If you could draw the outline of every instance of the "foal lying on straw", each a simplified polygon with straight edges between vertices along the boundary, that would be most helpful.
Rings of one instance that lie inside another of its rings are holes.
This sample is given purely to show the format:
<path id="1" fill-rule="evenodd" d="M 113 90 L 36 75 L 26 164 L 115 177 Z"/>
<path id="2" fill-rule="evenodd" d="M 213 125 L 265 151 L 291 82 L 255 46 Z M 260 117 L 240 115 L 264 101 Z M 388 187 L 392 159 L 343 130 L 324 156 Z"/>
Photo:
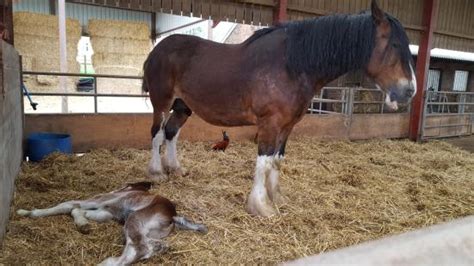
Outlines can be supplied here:
<path id="1" fill-rule="evenodd" d="M 155 252 L 162 253 L 167 250 L 167 245 L 162 239 L 170 234 L 175 225 L 181 229 L 186 229 L 206 233 L 208 228 L 205 225 L 192 223 L 184 217 L 178 216 L 174 204 L 166 198 L 148 193 L 152 183 L 148 182 L 140 182 L 138 183 L 132 183 L 118 190 L 103 194 L 100 194 L 86 200 L 78 200 L 68 201 L 51 208 L 28 210 L 19 209 L 17 213 L 22 216 L 35 217 L 42 217 L 63 214 L 70 214 L 74 219 L 75 224 L 82 233 L 89 233 L 89 228 L 88 219 L 100 222 L 104 222 L 114 220 L 124 225 L 124 232 L 126 244 L 121 257 L 109 257 L 100 264 L 105 265 L 125 265 L 133 263 L 139 260 L 150 258 Z"/>

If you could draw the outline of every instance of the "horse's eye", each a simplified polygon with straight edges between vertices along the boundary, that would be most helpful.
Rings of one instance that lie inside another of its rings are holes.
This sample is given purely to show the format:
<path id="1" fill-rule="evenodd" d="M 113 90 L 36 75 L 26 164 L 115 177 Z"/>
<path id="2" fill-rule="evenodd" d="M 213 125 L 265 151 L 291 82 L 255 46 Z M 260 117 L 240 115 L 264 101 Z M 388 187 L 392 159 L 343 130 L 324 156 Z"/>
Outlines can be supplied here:
<path id="1" fill-rule="evenodd" d="M 392 47 L 395 48 L 399 48 L 400 46 L 400 44 L 396 43 L 392 43 Z"/>

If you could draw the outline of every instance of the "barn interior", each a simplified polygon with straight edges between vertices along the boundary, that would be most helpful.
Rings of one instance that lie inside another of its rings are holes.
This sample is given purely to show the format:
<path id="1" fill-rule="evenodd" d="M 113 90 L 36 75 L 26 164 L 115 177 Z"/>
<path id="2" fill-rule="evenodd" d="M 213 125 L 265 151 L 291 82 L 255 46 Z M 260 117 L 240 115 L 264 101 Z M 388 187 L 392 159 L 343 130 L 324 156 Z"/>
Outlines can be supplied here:
<path id="1" fill-rule="evenodd" d="M 384 104 L 385 95 L 360 71 L 349 73 L 329 83 L 313 100 L 306 114 L 291 135 L 280 181 L 287 201 L 278 207 L 278 215 L 270 218 L 252 217 L 243 208 L 252 183 L 256 153 L 255 126 L 226 128 L 210 125 L 194 114 L 181 130 L 178 148 L 179 157 L 188 174 L 154 186 L 152 191 L 175 201 L 180 212 L 207 225 L 210 230 L 206 236 L 178 230 L 167 239 L 171 248 L 167 253 L 153 257 L 144 263 L 228 264 L 233 263 L 281 263 L 474 215 L 474 77 L 474 2 L 467 0 L 440 1 L 436 0 L 378 0 L 380 8 L 401 20 L 410 40 L 410 49 L 416 64 L 417 85 L 421 90 L 410 105 L 395 112 L 388 111 Z M 146 179 L 146 169 L 150 156 L 150 130 L 153 108 L 148 96 L 141 90 L 143 62 L 152 48 L 166 37 L 176 33 L 196 36 L 221 43 L 234 44 L 242 42 L 256 30 L 279 23 L 342 13 L 357 13 L 370 7 L 370 0 L 339 1 L 265 0 L 211 1 L 199 0 L 161 1 L 139 0 L 7 0 L 0 3 L 0 20 L 2 24 L 1 67 L 0 210 L 0 264 L 97 264 L 106 256 L 119 255 L 123 247 L 119 224 L 94 224 L 90 235 L 80 234 L 66 215 L 35 220 L 21 217 L 14 212 L 19 208 L 48 207 L 66 199 L 85 198 L 117 188 L 126 182 Z M 28 161 L 28 136 L 38 132 L 52 132 L 71 135 L 71 155 L 55 153 L 37 163 Z M 225 129 L 231 138 L 229 149 L 224 152 L 214 152 L 209 148 L 221 135 Z"/>

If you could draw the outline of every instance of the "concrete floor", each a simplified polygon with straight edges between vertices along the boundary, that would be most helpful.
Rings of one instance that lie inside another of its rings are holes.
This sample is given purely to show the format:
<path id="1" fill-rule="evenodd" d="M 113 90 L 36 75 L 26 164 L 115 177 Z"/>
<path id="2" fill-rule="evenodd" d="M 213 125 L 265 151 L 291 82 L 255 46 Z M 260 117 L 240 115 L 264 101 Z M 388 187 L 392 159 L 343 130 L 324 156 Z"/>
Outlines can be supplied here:
<path id="1" fill-rule="evenodd" d="M 455 137 L 451 138 L 443 139 L 443 141 L 447 142 L 453 145 L 468 151 L 472 153 L 474 153 L 474 135 L 470 135 L 472 136 L 462 137 Z"/>

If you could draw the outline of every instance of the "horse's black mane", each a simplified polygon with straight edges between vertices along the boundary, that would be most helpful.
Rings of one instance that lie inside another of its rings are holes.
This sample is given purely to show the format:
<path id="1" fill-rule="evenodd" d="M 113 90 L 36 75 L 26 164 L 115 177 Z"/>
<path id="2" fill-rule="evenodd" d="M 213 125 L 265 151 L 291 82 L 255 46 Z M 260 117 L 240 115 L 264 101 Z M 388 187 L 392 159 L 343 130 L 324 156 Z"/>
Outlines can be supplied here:
<path id="1" fill-rule="evenodd" d="M 287 68 L 291 74 L 298 74 L 305 73 L 314 76 L 332 79 L 352 70 L 359 69 L 367 65 L 374 48 L 376 27 L 370 12 L 366 12 L 356 15 L 334 15 L 300 21 L 294 21 L 259 30 L 244 42 L 248 44 L 278 29 L 284 29 L 287 34 L 286 46 Z M 390 43 L 399 41 L 402 62 L 407 64 L 411 59 L 411 55 L 408 50 L 402 47 L 408 47 L 408 39 L 399 21 L 386 13 L 387 19 L 391 26 Z"/>

